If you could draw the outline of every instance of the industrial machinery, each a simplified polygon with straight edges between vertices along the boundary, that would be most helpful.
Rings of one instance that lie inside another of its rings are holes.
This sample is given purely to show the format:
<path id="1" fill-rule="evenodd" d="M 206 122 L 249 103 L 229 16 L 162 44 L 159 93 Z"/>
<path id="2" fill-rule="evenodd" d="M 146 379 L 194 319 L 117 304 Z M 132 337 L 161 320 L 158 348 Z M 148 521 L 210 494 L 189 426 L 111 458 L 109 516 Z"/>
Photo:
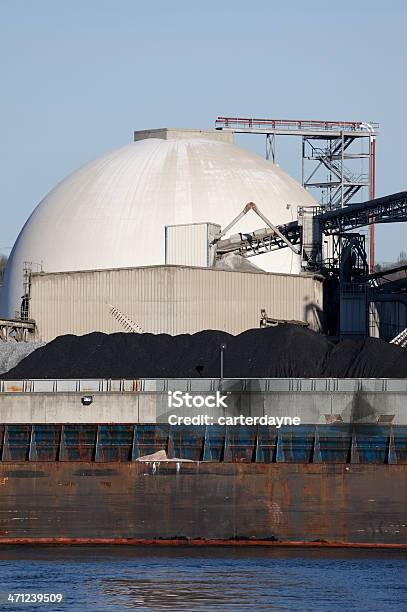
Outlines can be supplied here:
<path id="1" fill-rule="evenodd" d="M 266 309 L 261 309 L 260 316 L 260 328 L 271 327 L 275 327 L 279 325 L 288 325 L 286 324 L 297 325 L 303 327 L 309 327 L 309 323 L 307 321 L 282 319 L 270 317 L 267 314 Z"/>
<path id="2" fill-rule="evenodd" d="M 266 158 L 276 163 L 276 144 L 278 138 L 290 136 L 301 139 L 301 185 L 314 194 L 322 209 L 329 210 L 340 208 L 364 199 L 375 199 L 376 138 L 378 133 L 379 125 L 373 122 L 282 119 L 227 117 L 218 117 L 215 122 L 215 129 L 236 134 L 254 134 L 266 136 Z M 369 225 L 369 266 L 372 273 L 374 266 L 374 224 Z"/>
<path id="3" fill-rule="evenodd" d="M 238 251 L 243 257 L 251 257 L 262 253 L 284 248 L 288 246 L 296 252 L 302 254 L 303 267 L 307 269 L 323 269 L 322 244 L 323 236 L 331 235 L 342 236 L 358 228 L 373 224 L 407 221 L 407 191 L 404 191 L 332 211 L 324 211 L 317 207 L 298 208 L 298 220 L 273 228 L 272 224 L 268 221 L 268 227 L 248 233 L 236 235 L 223 241 L 221 239 L 224 235 L 240 217 L 235 218 L 220 234 L 216 239 L 217 249 L 217 257 L 227 252 Z M 264 219 L 253 203 L 249 203 L 243 210 L 241 214 L 245 214 L 249 208 L 254 210 Z"/>
<path id="4" fill-rule="evenodd" d="M 353 232 L 359 228 L 375 224 L 407 221 L 407 190 L 383 197 L 333 210 L 324 210 L 319 207 L 306 207 L 298 209 L 298 220 L 282 225 L 275 226 L 259 210 L 253 202 L 246 205 L 240 214 L 223 230 L 214 238 L 215 260 L 233 252 L 247 258 L 286 247 L 301 255 L 302 270 L 322 274 L 326 279 L 327 291 L 326 310 L 332 313 L 336 312 L 340 315 L 328 325 L 328 333 L 345 337 L 364 337 L 369 335 L 369 303 L 378 301 L 399 302 L 400 296 L 395 297 L 394 293 L 400 293 L 392 282 L 392 297 L 386 289 L 386 283 L 381 283 L 380 288 L 376 290 L 371 284 L 371 280 L 384 276 L 379 274 L 370 275 L 365 245 L 364 235 Z M 239 233 L 226 238 L 223 237 L 244 214 L 252 209 L 268 226 L 245 234 Z M 324 242 L 331 237 L 331 256 L 324 257 Z M 402 296 L 401 301 L 406 304 L 407 313 L 407 297 Z"/>

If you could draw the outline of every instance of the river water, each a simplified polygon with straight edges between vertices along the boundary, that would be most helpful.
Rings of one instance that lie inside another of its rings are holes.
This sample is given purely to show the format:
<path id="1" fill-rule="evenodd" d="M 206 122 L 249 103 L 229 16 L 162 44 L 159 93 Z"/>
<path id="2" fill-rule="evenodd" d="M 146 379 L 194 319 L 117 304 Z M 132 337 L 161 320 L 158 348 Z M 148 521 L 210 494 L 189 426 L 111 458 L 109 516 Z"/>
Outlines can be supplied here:
<path id="1" fill-rule="evenodd" d="M 140 547 L 120 546 L 24 547 L 0 547 L 0 610 L 71 610 L 79 612 L 141 610 L 227 610 L 324 611 L 329 612 L 407 610 L 407 551 L 380 551 L 325 549 L 238 548 Z M 37 604 L 13 602 L 9 598 L 10 594 L 62 594 L 62 603 Z"/>

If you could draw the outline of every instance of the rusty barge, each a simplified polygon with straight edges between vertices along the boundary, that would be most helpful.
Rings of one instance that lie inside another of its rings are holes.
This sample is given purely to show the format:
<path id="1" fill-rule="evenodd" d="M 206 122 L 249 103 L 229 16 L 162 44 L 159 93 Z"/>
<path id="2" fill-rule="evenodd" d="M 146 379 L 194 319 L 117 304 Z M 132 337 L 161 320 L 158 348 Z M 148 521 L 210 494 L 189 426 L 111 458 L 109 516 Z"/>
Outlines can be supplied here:
<path id="1" fill-rule="evenodd" d="M 1 451 L 0 478 L 0 543 L 31 543 L 239 544 L 407 547 L 407 427 L 372 425 L 305 425 L 298 427 L 182 427 L 159 424 L 8 424 L 0 428 Z M 169 457 L 164 461 L 139 461 L 141 457 L 164 449 Z"/>
<path id="2" fill-rule="evenodd" d="M 233 379 L 221 381 L 224 392 L 228 394 L 228 409 L 212 410 L 213 419 L 220 415 L 288 415 L 301 417 L 300 426 L 232 425 L 168 425 L 167 392 L 177 389 L 206 395 L 219 387 L 219 380 L 121 380 L 117 381 L 63 380 L 0 381 L 0 543 L 79 543 L 312 546 L 407 547 L 407 380 L 381 379 Z M 193 415 L 200 410 L 179 408 L 177 415 Z"/>

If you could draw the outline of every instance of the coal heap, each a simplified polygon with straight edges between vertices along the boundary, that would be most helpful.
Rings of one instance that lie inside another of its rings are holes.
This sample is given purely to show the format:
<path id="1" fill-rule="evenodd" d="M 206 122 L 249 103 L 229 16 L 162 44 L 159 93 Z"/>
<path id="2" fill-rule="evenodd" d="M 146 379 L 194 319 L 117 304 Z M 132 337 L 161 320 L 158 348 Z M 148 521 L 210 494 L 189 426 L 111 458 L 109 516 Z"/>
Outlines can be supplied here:
<path id="1" fill-rule="evenodd" d="M 270 328 L 248 330 L 236 336 L 220 331 L 206 330 L 191 335 L 185 334 L 179 336 L 123 333 L 107 334 L 97 332 L 82 336 L 67 335 L 61 336 L 30 354 L 15 367 L 0 377 L 11 380 L 39 378 L 48 379 L 102 378 L 113 379 L 154 378 L 218 378 L 220 371 L 220 345 L 225 343 L 224 364 L 224 377 L 229 378 L 319 377 L 356 378 L 363 377 L 379 377 L 400 378 L 407 377 L 407 350 L 380 340 L 371 338 L 363 341 L 343 341 L 335 345 L 324 336 L 295 325 L 287 325 Z"/>

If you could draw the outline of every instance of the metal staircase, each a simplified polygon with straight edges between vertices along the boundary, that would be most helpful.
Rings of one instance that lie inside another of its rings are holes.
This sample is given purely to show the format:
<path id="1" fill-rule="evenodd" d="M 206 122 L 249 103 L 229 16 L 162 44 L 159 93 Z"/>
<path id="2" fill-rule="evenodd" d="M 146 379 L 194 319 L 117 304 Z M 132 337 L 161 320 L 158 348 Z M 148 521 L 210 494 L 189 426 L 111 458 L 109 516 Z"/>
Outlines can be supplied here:
<path id="1" fill-rule="evenodd" d="M 407 347 L 407 328 L 406 328 L 402 331 L 390 341 L 390 343 L 395 344 L 401 347 Z"/>
<path id="2" fill-rule="evenodd" d="M 123 327 L 126 332 L 131 333 L 143 333 L 143 330 L 141 326 L 133 321 L 116 307 L 110 304 L 106 304 L 109 308 L 110 313 L 117 322 Z"/>
<path id="3" fill-rule="evenodd" d="M 348 148 L 356 139 L 348 136 L 329 141 L 329 146 L 322 147 L 316 146 L 311 139 L 306 139 L 310 154 L 306 155 L 304 150 L 304 159 L 314 162 L 318 164 L 308 178 L 304 183 L 305 187 L 321 188 L 325 188 L 330 190 L 330 195 L 328 209 L 334 209 L 346 205 L 356 194 L 363 187 L 369 185 L 369 176 L 365 173 L 356 174 L 346 167 L 344 161 L 352 159 L 359 158 L 361 154 L 354 154 L 346 152 Z M 328 171 L 330 179 L 322 181 L 311 180 L 323 166 Z"/>

